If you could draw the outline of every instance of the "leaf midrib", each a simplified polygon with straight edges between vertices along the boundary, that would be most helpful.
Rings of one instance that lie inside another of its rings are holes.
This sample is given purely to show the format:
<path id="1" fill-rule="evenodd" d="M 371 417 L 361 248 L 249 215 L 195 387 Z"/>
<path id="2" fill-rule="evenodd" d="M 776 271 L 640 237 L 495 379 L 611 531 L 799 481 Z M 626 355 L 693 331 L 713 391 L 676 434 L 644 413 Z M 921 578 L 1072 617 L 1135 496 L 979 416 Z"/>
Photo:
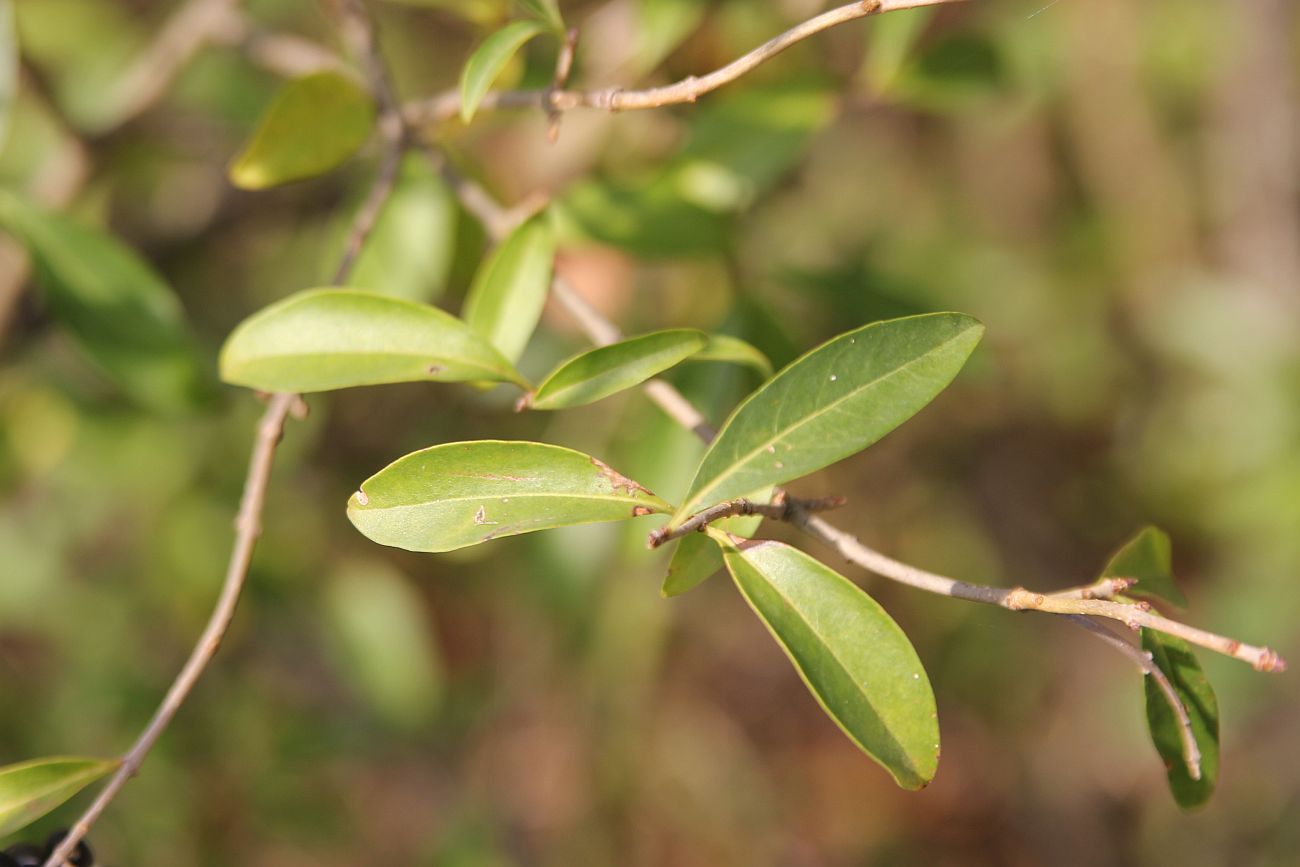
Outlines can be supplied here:
<path id="1" fill-rule="evenodd" d="M 924 359 L 954 342 L 975 326 L 969 326 L 924 353 L 847 393 L 842 397 L 801 419 L 731 463 L 726 474 L 719 473 L 702 489 L 691 497 L 682 508 L 693 507 L 703 499 L 702 495 L 712 488 L 716 487 L 719 480 L 734 472 L 734 468 L 744 465 L 773 445 L 804 425 L 834 409 L 862 392 L 901 373 Z M 741 411 L 748 405 L 748 401 L 739 408 L 733 418 L 738 418 Z M 719 442 L 727 428 L 718 434 Z"/>
<path id="2" fill-rule="evenodd" d="M 543 401 L 551 401 L 585 385 L 614 375 L 623 371 L 645 364 L 651 359 L 656 359 L 656 365 L 662 360 L 661 356 L 670 356 L 680 353 L 691 341 L 683 340 L 681 344 L 658 349 L 630 361 L 618 363 L 602 371 L 589 375 L 570 383 L 552 387 L 548 395 L 548 385 L 569 367 L 589 354 L 604 349 L 612 348 L 615 344 L 584 353 L 566 362 L 538 386 L 535 397 L 534 406 Z M 649 378 L 696 354 L 699 350 L 684 353 L 680 358 L 657 371 L 653 371 L 641 380 Z"/>
<path id="3" fill-rule="evenodd" d="M 235 364 L 249 364 L 257 362 L 304 358 L 314 356 L 321 356 L 329 358 L 371 357 L 375 356 L 416 359 L 446 359 L 470 367 L 507 374 L 507 369 L 472 360 L 468 360 L 463 357 L 431 352 L 405 352 L 385 350 L 377 350 L 372 352 L 350 351 L 314 350 L 295 353 L 270 353 L 254 355 L 236 356 Z M 515 381 L 512 376 L 509 381 Z"/>
<path id="4" fill-rule="evenodd" d="M 469 496 L 457 496 L 441 498 L 437 500 L 410 504 L 401 504 L 390 506 L 358 506 L 357 511 L 384 511 L 418 509 L 445 503 L 460 503 L 465 502 L 499 500 L 504 496 L 509 499 L 532 499 L 563 498 L 651 506 L 655 504 L 654 499 L 641 499 L 629 496 L 613 495 L 593 495 L 547 492 L 542 493 L 504 494 L 493 494 Z M 662 509 L 656 508 L 657 513 L 665 513 Z"/>

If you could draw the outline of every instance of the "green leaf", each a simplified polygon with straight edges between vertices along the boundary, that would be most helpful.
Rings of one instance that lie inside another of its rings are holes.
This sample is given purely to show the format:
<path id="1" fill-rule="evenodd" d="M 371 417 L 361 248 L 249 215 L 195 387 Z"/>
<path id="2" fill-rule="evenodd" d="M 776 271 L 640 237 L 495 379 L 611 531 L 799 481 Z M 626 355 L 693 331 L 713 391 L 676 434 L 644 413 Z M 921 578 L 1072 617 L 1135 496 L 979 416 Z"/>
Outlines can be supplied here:
<path id="1" fill-rule="evenodd" d="M 730 243 L 729 220 L 722 215 L 685 199 L 679 178 L 658 173 L 652 180 L 634 183 L 621 181 L 589 180 L 573 184 L 553 206 L 557 219 L 557 230 L 562 240 L 595 241 L 622 249 L 642 259 L 663 259 L 719 253 L 725 251 Z"/>
<path id="2" fill-rule="evenodd" d="M 548 26 L 541 21 L 525 20 L 511 23 L 489 36 L 473 53 L 463 69 L 460 83 L 461 101 L 461 117 L 464 123 L 470 122 L 484 96 L 509 61 L 522 46 L 532 39 L 548 30 Z"/>
<path id="3" fill-rule="evenodd" d="M 895 100 L 933 112 L 948 112 L 985 109 L 991 101 L 1008 92 L 1012 83 L 1012 72 L 1003 47 L 987 35 L 968 30 L 937 39 L 904 65 L 891 80 L 889 95 Z"/>
<path id="4" fill-rule="evenodd" d="M 697 0 L 637 0 L 634 7 L 635 25 L 632 30 L 633 48 L 626 52 L 632 80 L 653 70 L 696 29 L 706 10 L 706 4 Z"/>
<path id="5" fill-rule="evenodd" d="M 877 93 L 885 93 L 904 66 L 928 24 L 937 10 L 932 7 L 923 7 L 918 9 L 898 10 L 892 14 L 881 17 L 865 30 L 867 34 L 867 54 L 863 69 L 868 81 Z"/>
<path id="6" fill-rule="evenodd" d="M 465 302 L 463 317 L 467 324 L 487 339 L 511 362 L 518 361 L 540 318 L 550 286 L 556 244 L 551 228 L 540 216 L 521 225 L 487 258 L 476 275 Z"/>
<path id="7" fill-rule="evenodd" d="M 671 506 L 637 483 L 625 477 L 593 457 L 566 448 L 533 442 L 478 441 L 439 445 L 404 456 L 367 480 L 348 502 L 348 516 L 359 531 L 378 543 L 415 551 L 444 552 L 511 535 L 577 524 L 611 521 L 671 511 Z"/>
<path id="8" fill-rule="evenodd" d="M 1201 780 L 1192 779 L 1184 758 L 1180 723 L 1159 687 L 1149 676 L 1144 679 L 1146 713 L 1152 741 L 1166 766 L 1170 789 L 1177 803 L 1184 809 L 1192 809 L 1206 804 L 1215 789 L 1219 773 L 1219 711 L 1214 691 L 1187 643 L 1179 638 L 1147 629 L 1142 629 L 1142 647 L 1150 653 L 1156 666 L 1166 675 L 1188 712 L 1193 735 L 1201 754 Z"/>
<path id="9" fill-rule="evenodd" d="M 110 773 L 119 766 L 120 761 L 75 757 L 55 757 L 29 761 L 0 768 L 0 838 L 29 825 L 66 801 L 88 785 Z"/>
<path id="10" fill-rule="evenodd" d="M 675 174 L 677 186 L 689 201 L 718 211 L 742 209 L 771 188 L 808 157 L 810 139 L 838 115 L 839 95 L 822 83 L 786 82 L 749 87 L 708 102 L 692 120 L 689 140 L 670 170 Z"/>
<path id="11" fill-rule="evenodd" d="M 562 34 L 564 30 L 564 22 L 556 0 L 519 0 L 520 5 L 530 14 L 534 16 L 547 25 L 549 29 Z"/>
<path id="12" fill-rule="evenodd" d="M 405 159 L 395 188 L 364 245 L 347 280 L 348 286 L 371 290 L 417 302 L 431 302 L 441 295 L 451 270 L 455 247 L 457 208 L 454 198 L 423 155 L 412 154 Z M 350 212 L 339 227 L 341 243 L 352 220 Z"/>
<path id="13" fill-rule="evenodd" d="M 817 701 L 857 746 L 884 767 L 902 788 L 921 789 L 935 776 L 939 755 L 939 736 L 935 698 L 921 662 L 903 631 L 876 602 L 854 584 L 805 553 L 781 543 L 767 541 L 730 544 L 720 531 L 709 531 L 724 547 L 724 560 L 738 588 L 790 658 Z"/>
<path id="14" fill-rule="evenodd" d="M 253 136 L 231 166 L 228 176 L 235 185 L 245 189 L 258 190 L 321 175 L 339 166 L 355 154 L 370 136 L 375 123 L 375 106 L 369 95 L 350 77 L 335 71 L 324 71 L 300 78 L 285 84 L 262 117 Z"/>
<path id="15" fill-rule="evenodd" d="M 337 656 L 354 689 L 390 724 L 412 730 L 427 723 L 437 709 L 443 690 L 443 676 L 425 600 L 411 585 L 408 579 L 385 561 L 377 560 L 346 563 L 329 581 L 325 589 L 325 602 Z"/>
<path id="16" fill-rule="evenodd" d="M 709 361 L 733 363 L 747 366 L 757 371 L 762 377 L 767 378 L 772 374 L 772 365 L 768 358 L 758 349 L 744 340 L 727 335 L 711 334 L 705 346 L 689 358 L 691 362 Z"/>
<path id="17" fill-rule="evenodd" d="M 954 313 L 938 313 L 873 323 L 837 337 L 795 360 L 746 399 L 729 417 L 703 458 L 686 498 L 673 519 L 674 526 L 707 506 L 769 484 L 778 484 L 809 474 L 868 447 L 924 407 L 955 377 L 981 337 L 984 328 L 972 317 Z"/>
<path id="18" fill-rule="evenodd" d="M 530 405 L 533 409 L 550 410 L 586 405 L 636 385 L 681 362 L 705 346 L 708 337 L 702 332 L 691 329 L 671 329 L 642 335 L 582 353 L 563 363 L 539 385 L 532 397 Z"/>
<path id="19" fill-rule="evenodd" d="M 690 533 L 679 540 L 673 553 L 660 593 L 666 598 L 681 595 L 701 584 L 724 566 L 722 555 L 717 545 L 705 533 Z"/>
<path id="20" fill-rule="evenodd" d="M 1128 595 L 1139 595 L 1166 600 L 1180 607 L 1186 606 L 1186 600 L 1172 576 L 1170 540 L 1166 533 L 1153 526 L 1147 526 L 1141 530 L 1114 554 L 1103 571 L 1102 577 L 1116 577 L 1137 579 L 1138 583 L 1128 591 Z"/>
<path id="21" fill-rule="evenodd" d="M 223 381 L 266 391 L 295 392 L 324 391 L 355 386 L 414 381 L 491 381 L 524 383 L 508 361 L 463 322 L 439 309 L 371 292 L 336 289 L 317 289 L 299 292 L 260 311 L 239 325 L 227 340 L 220 357 L 220 370 Z"/>
<path id="22" fill-rule="evenodd" d="M 136 401 L 154 408 L 173 409 L 192 405 L 203 391 L 203 376 L 185 324 L 183 311 L 171 289 L 136 254 L 111 236 L 61 215 L 45 212 L 10 194 L 0 191 L 0 223 L 27 248 L 51 311 L 88 356 Z"/>

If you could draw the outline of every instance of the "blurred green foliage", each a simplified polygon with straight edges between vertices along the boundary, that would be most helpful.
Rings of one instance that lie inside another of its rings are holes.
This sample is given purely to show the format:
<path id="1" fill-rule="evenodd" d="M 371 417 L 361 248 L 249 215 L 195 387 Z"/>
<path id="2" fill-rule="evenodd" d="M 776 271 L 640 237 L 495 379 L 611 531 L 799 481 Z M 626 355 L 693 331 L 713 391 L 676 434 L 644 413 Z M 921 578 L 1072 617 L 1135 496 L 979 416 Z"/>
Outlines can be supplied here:
<path id="1" fill-rule="evenodd" d="M 850 496 L 839 522 L 909 563 L 974 579 L 1048 589 L 1091 579 L 1116 545 L 1147 521 L 1168 529 L 1190 621 L 1300 656 L 1293 616 L 1300 602 L 1300 210 L 1297 206 L 1297 8 L 1287 1 L 1038 2 L 885 15 L 822 34 L 696 106 L 621 115 L 569 114 L 553 147 L 535 113 L 488 113 L 437 132 L 465 168 L 510 202 L 546 190 L 562 210 L 560 270 L 629 333 L 688 326 L 747 339 L 779 366 L 828 336 L 888 315 L 955 309 L 980 318 L 988 334 L 960 381 L 906 427 L 796 491 Z M 510 415 L 506 392 L 420 382 L 319 397 L 282 446 L 246 599 L 218 663 L 91 839 L 119 865 L 590 864 L 1292 864 L 1300 844 L 1299 689 L 1203 653 L 1222 710 L 1222 768 L 1215 800 L 1192 816 L 1177 811 L 1143 729 L 1143 688 L 1127 662 L 1061 624 L 913 594 L 855 574 L 908 633 L 932 678 L 945 745 L 939 775 L 923 793 L 903 794 L 825 719 L 733 589 L 718 580 L 667 602 L 658 594 L 667 556 L 644 551 L 644 527 L 591 525 L 431 557 L 378 548 L 350 528 L 343 507 L 358 483 L 403 453 L 445 441 L 495 437 L 545 440 L 600 455 L 655 491 L 683 491 L 703 448 L 635 393 L 555 414 Z M 8 314 L 0 350 L 0 765 L 43 754 L 114 755 L 142 726 L 202 625 L 223 569 L 257 406 L 243 391 L 207 401 L 143 401 L 79 339 L 76 323 L 35 288 L 0 296 Z M 224 173 L 280 84 L 236 47 L 207 49 L 148 113 L 118 129 L 112 88 L 175 4 L 158 1 L 13 0 L 24 68 L 0 159 L 0 181 L 11 194 L 40 199 L 82 137 L 91 169 L 69 219 L 110 228 L 174 290 L 205 368 L 231 328 L 258 308 L 325 280 L 339 256 L 340 229 L 375 170 L 372 149 L 330 176 L 258 195 L 231 189 Z M 575 80 L 595 86 L 665 81 L 717 67 L 794 22 L 817 4 L 616 0 L 561 4 L 566 23 L 582 30 Z M 483 232 L 421 167 L 411 167 L 354 283 L 458 309 L 484 251 Z M 398 90 L 413 97 L 452 88 L 472 48 L 511 12 L 510 3 L 375 3 Z M 756 383 L 751 371 L 710 363 L 668 374 L 717 421 Z M 331 21 L 315 3 L 262 0 L 248 5 L 259 26 L 335 44 Z M 551 310 L 518 365 L 532 379 L 586 346 L 559 311 Z M 538 40 L 523 50 L 519 82 L 545 87 L 555 50 Z"/>

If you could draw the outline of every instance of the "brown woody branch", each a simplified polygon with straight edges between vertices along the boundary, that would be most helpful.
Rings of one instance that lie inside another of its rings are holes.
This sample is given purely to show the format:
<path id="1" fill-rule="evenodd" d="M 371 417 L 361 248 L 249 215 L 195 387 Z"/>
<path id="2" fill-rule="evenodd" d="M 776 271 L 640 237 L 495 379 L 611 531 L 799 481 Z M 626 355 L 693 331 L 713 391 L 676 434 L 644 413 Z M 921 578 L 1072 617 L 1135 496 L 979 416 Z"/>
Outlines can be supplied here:
<path id="1" fill-rule="evenodd" d="M 123 787 L 139 770 L 149 752 L 168 726 L 217 652 L 237 609 L 256 541 L 261 532 L 261 516 L 275 451 L 289 416 L 304 411 L 305 407 L 297 395 L 278 394 L 271 397 L 259 425 L 239 510 L 235 522 L 235 538 L 222 589 L 206 626 L 185 664 L 147 725 L 124 756 L 118 769 L 46 861 L 44 867 L 58 867 L 62 865 Z"/>
<path id="2" fill-rule="evenodd" d="M 278 394 L 271 396 L 259 426 L 235 524 L 235 541 L 218 601 L 199 640 L 150 721 L 123 758 L 120 766 L 47 860 L 43 867 L 60 867 L 129 780 L 138 772 L 144 761 L 215 656 L 235 614 L 261 528 L 261 518 L 275 453 L 289 416 L 304 417 L 307 408 L 300 395 Z M 374 95 L 380 105 L 383 151 L 377 174 L 351 225 L 333 282 L 345 282 L 365 242 L 391 195 L 401 157 L 409 141 L 369 20 L 360 0 L 344 0 L 342 9 L 345 34 L 364 62 Z"/>
<path id="3" fill-rule="evenodd" d="M 731 517 L 761 515 L 773 520 L 787 521 L 797 513 L 813 513 L 842 507 L 847 501 L 843 496 L 831 496 L 814 499 L 800 499 L 792 497 L 779 490 L 768 504 L 739 498 L 717 504 L 694 515 L 675 528 L 664 526 L 653 531 L 648 535 L 647 546 L 652 549 L 694 532 L 702 532 L 713 522 Z"/>
<path id="4" fill-rule="evenodd" d="M 799 42 L 833 27 L 861 18 L 892 11 L 958 2 L 963 0 L 861 0 L 828 11 L 798 24 L 724 66 L 702 76 L 691 76 L 671 84 L 653 88 L 628 90 L 616 87 L 591 90 L 565 90 L 554 87 L 536 90 L 489 91 L 479 104 L 479 111 L 497 109 L 539 109 L 553 118 L 560 113 L 580 108 L 590 108 L 608 111 L 642 110 L 695 102 L 702 96 L 735 81 Z M 458 90 L 450 90 L 430 98 L 406 104 L 405 112 L 408 123 L 419 126 L 445 121 L 457 116 L 460 111 L 460 94 Z"/>
<path id="5" fill-rule="evenodd" d="M 1004 588 L 967 582 L 923 570 L 892 558 L 863 544 L 853 535 L 834 526 L 817 515 L 796 508 L 789 511 L 786 520 L 835 549 L 843 558 L 885 578 L 931 593 L 1002 607 L 1011 610 L 1100 617 L 1122 622 L 1132 628 L 1151 628 L 1251 664 L 1257 670 L 1276 673 L 1286 670 L 1286 660 L 1270 648 L 1250 645 L 1166 618 L 1152 611 L 1147 603 L 1129 604 L 1094 598 L 1084 598 L 1084 589 L 1061 596 L 1033 592 L 1022 588 Z M 619 330 L 559 279 L 552 286 L 554 297 L 570 311 L 595 344 L 603 345 L 620 339 Z M 644 388 L 651 399 L 682 426 L 695 431 L 707 442 L 712 438 L 703 435 L 708 425 L 703 416 L 673 385 L 658 379 Z M 1100 582 L 1089 586 L 1090 593 L 1099 588 Z"/>

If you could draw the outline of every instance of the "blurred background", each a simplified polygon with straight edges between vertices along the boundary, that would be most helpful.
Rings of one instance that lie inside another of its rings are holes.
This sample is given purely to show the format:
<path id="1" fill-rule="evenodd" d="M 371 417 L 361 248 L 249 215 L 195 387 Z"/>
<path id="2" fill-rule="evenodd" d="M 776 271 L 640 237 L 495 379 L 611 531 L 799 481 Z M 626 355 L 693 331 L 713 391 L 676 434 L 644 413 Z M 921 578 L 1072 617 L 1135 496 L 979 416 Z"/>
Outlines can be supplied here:
<path id="1" fill-rule="evenodd" d="M 1047 589 L 1092 580 L 1116 547 L 1146 522 L 1169 530 L 1190 622 L 1300 658 L 1300 7 L 1289 0 L 986 0 L 857 21 L 802 44 L 739 83 L 688 107 L 620 115 L 569 113 L 553 146 L 537 113 L 483 113 L 469 129 L 452 119 L 430 129 L 458 166 L 509 203 L 549 194 L 564 238 L 560 269 L 627 332 L 686 325 L 742 335 L 782 364 L 828 337 L 877 318 L 951 308 L 983 319 L 988 336 L 956 384 L 900 431 L 794 491 L 850 498 L 835 521 L 909 563 L 974 580 Z M 408 865 L 1287 865 L 1300 863 L 1300 693 L 1295 680 L 1201 653 L 1222 707 L 1221 790 L 1201 813 L 1179 813 L 1145 731 L 1140 678 L 1129 662 L 1065 623 L 918 594 L 845 567 L 911 635 L 935 685 L 944 742 L 939 776 L 926 791 L 906 794 L 835 729 L 725 577 L 669 601 L 658 594 L 667 555 L 644 550 L 645 521 L 524 536 L 437 557 L 379 548 L 351 529 L 343 505 L 360 481 L 411 449 L 468 438 L 533 438 L 592 452 L 670 499 L 681 493 L 702 450 L 636 391 L 569 413 L 514 415 L 507 392 L 415 384 L 316 396 L 281 448 L 250 585 L 224 650 L 157 750 L 90 837 L 104 861 L 118 867 Z M 180 4 L 161 0 L 12 0 L 23 68 L 9 79 L 0 184 L 111 231 L 147 258 L 178 294 L 207 380 L 189 394 L 157 394 L 98 368 L 49 307 L 9 241 L 0 260 L 0 764 L 52 753 L 116 754 L 137 734 L 202 628 L 223 574 L 258 401 L 215 382 L 215 353 L 232 326 L 267 303 L 329 279 L 346 223 L 374 173 L 373 148 L 331 176 L 256 195 L 232 189 L 224 172 L 306 41 L 338 47 L 331 7 L 306 0 L 256 0 L 137 111 L 122 107 L 123 79 Z M 581 35 L 574 81 L 586 87 L 659 83 L 711 69 L 825 7 L 807 0 L 606 0 L 560 4 Z M 457 309 L 486 241 L 425 164 L 411 161 L 352 282 Z M 413 100 L 451 87 L 473 45 L 515 11 L 499 0 L 372 2 L 397 89 Z M 758 382 L 746 369 L 688 365 L 669 375 L 718 421 Z M 559 311 L 549 311 L 521 366 L 532 376 L 586 344 Z M 538 41 L 505 74 L 509 86 L 545 87 L 556 48 Z M 27 838 L 71 821 L 79 801 L 43 821 Z"/>

